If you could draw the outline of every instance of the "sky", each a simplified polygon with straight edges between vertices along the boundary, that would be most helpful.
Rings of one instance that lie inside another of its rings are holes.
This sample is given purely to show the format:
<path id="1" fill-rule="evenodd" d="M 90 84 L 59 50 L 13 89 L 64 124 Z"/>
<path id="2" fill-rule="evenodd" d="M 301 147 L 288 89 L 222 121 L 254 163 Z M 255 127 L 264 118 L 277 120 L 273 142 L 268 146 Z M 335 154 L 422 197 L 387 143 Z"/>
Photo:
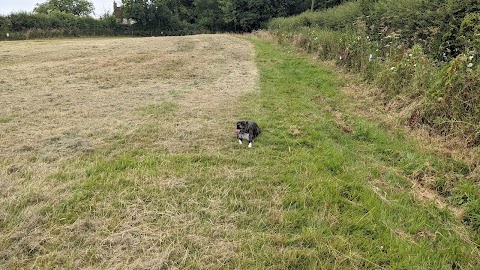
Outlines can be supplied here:
<path id="1" fill-rule="evenodd" d="M 7 15 L 13 12 L 19 12 L 21 11 L 32 12 L 38 2 L 39 3 L 45 2 L 48 0 L 0 0 L 0 15 Z M 110 15 L 113 11 L 113 0 L 88 0 L 93 3 L 95 7 L 95 16 L 97 17 L 102 15 L 109 11 Z M 121 4 L 121 0 L 115 0 L 120 6 Z"/>

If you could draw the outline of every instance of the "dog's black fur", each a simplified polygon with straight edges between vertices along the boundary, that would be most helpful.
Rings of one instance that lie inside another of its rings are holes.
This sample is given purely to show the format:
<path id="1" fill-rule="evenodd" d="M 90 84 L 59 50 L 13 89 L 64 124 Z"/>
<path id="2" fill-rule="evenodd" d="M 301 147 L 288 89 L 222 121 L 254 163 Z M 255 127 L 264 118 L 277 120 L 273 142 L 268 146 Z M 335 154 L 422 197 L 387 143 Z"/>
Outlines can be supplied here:
<path id="1" fill-rule="evenodd" d="M 260 127 L 254 122 L 250 121 L 238 121 L 237 124 L 237 139 L 239 140 L 239 144 L 242 144 L 243 139 L 248 140 L 249 144 L 249 147 L 252 147 L 254 140 L 260 135 L 262 131 Z"/>

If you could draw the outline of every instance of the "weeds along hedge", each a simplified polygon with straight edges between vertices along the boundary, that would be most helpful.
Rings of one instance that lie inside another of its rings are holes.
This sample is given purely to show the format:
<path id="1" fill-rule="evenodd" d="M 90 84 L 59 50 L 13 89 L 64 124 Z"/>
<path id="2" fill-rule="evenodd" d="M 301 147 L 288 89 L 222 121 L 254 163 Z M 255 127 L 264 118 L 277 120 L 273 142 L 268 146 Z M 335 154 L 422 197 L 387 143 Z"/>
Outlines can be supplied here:
<path id="1" fill-rule="evenodd" d="M 128 27 L 118 23 L 114 17 L 108 16 L 98 19 L 90 17 L 81 17 L 60 12 L 56 12 L 48 14 L 34 14 L 22 12 L 23 13 L 15 13 L 8 16 L 0 16 L 0 40 L 30 39 L 35 38 L 69 37 L 76 36 L 100 36 L 121 35 L 127 32 Z"/>
<path id="2" fill-rule="evenodd" d="M 293 17 L 272 19 L 267 27 L 279 43 L 292 44 L 301 49 L 317 55 L 320 59 L 331 60 L 351 71 L 362 74 L 365 79 L 382 89 L 388 102 L 394 99 L 408 100 L 418 105 L 404 121 L 412 125 L 424 124 L 430 126 L 432 132 L 444 135 L 452 135 L 463 137 L 470 146 L 480 145 L 480 69 L 478 65 L 478 50 L 472 48 L 476 44 L 472 41 L 468 46 L 464 46 L 463 52 L 442 61 L 432 56 L 430 49 L 425 47 L 425 42 L 412 43 L 413 39 L 407 38 L 397 32 L 385 32 L 371 35 L 371 27 L 365 19 L 362 1 L 355 1 L 335 8 L 315 13 L 307 12 Z M 477 16 L 467 14 L 462 27 L 471 33 L 476 31 L 480 34 L 480 23 L 473 26 Z M 416 0 L 402 0 L 400 4 L 407 2 L 420 2 Z"/>
<path id="3" fill-rule="evenodd" d="M 480 145 L 480 68 L 478 64 L 474 64 L 474 55 L 461 54 L 443 67 L 437 75 L 434 83 L 426 91 L 426 100 L 424 104 L 425 121 L 443 134 L 447 135 L 451 133 L 456 133 L 465 135 L 467 140 L 473 145 Z"/>

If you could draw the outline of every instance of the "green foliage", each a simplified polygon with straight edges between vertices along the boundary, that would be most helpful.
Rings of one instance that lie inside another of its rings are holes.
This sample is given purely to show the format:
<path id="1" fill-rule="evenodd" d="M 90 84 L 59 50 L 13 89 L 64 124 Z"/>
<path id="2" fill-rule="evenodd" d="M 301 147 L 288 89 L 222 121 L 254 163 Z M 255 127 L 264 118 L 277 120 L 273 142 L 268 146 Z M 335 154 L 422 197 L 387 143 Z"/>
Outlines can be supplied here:
<path id="1" fill-rule="evenodd" d="M 180 30 L 180 29 L 184 28 L 185 21 L 180 21 L 179 7 L 178 3 L 174 1 L 161 0 L 153 1 L 123 0 L 123 7 L 127 17 L 136 20 L 138 29 L 147 30 L 170 31 Z"/>
<path id="2" fill-rule="evenodd" d="M 62 12 L 72 14 L 78 16 L 86 16 L 92 14 L 94 10 L 94 4 L 87 0 L 50 0 L 43 3 L 37 4 L 34 10 L 35 13 L 43 14 L 47 14 L 55 12 Z"/>
<path id="3" fill-rule="evenodd" d="M 480 13 L 468 13 L 463 20 L 460 27 L 460 34 L 457 40 L 462 47 L 471 50 L 477 50 L 477 54 L 480 47 Z"/>
<path id="4" fill-rule="evenodd" d="M 476 145 L 480 144 L 480 124 L 478 120 L 480 119 L 480 69 L 477 64 L 472 63 L 474 57 L 463 54 L 458 56 L 441 69 L 438 75 L 436 83 L 429 89 L 426 96 L 427 100 L 425 104 L 425 121 L 432 126 L 439 132 L 446 134 L 458 134 L 464 136 L 467 141 L 472 145 Z"/>
<path id="5" fill-rule="evenodd" d="M 5 17 L 0 17 L 0 40 L 5 39 L 26 39 L 50 37 L 88 36 L 103 35 L 118 35 L 125 32 L 125 27 L 117 23 L 116 19 L 111 16 L 105 16 L 99 19 L 95 19 L 87 16 L 76 16 L 70 13 L 56 11 L 48 14 L 15 13 Z M 10 33 L 7 38 L 6 33 Z"/>
<path id="6" fill-rule="evenodd" d="M 392 99 L 399 95 L 407 96 L 410 98 L 422 97 L 434 81 L 436 75 L 431 71 L 435 69 L 430 60 L 425 57 L 423 50 L 420 46 L 416 45 L 411 49 L 404 51 L 400 50 L 395 53 L 394 57 L 390 57 L 376 70 L 376 74 L 371 74 L 374 78 L 375 83 L 383 88 L 386 94 L 388 99 Z M 372 65 L 376 65 L 376 63 L 372 63 Z"/>
<path id="7" fill-rule="evenodd" d="M 225 21 L 228 25 L 232 25 L 235 31 L 242 31 L 247 32 L 256 29 L 260 28 L 262 23 L 267 21 L 275 16 L 276 10 L 273 1 L 269 0 L 223 0 L 219 2 L 222 4 L 222 10 L 225 15 Z"/>
<path id="8" fill-rule="evenodd" d="M 368 26 L 367 33 L 378 40 L 389 35 L 399 35 L 403 43 L 410 47 L 414 44 L 419 44 L 425 49 L 426 53 L 439 60 L 448 60 L 460 54 L 465 50 L 465 46 L 470 47 L 472 46 L 460 41 L 464 39 L 461 29 L 461 23 L 465 20 L 472 22 L 472 14 L 477 14 L 480 10 L 480 5 L 477 0 L 451 0 L 447 1 L 439 0 L 400 0 L 378 0 L 374 1 L 368 0 L 363 0 L 361 3 L 365 21 Z"/>
<path id="9" fill-rule="evenodd" d="M 274 19 L 269 22 L 269 28 L 280 41 L 292 42 L 298 47 L 316 54 L 323 59 L 335 61 L 349 70 L 362 73 L 366 79 L 380 87 L 385 94 L 386 102 L 395 99 L 415 101 L 417 105 L 408 122 L 412 124 L 424 123 L 430 126 L 438 133 L 446 135 L 453 134 L 466 138 L 471 145 L 480 145 L 479 80 L 480 74 L 477 65 L 480 49 L 480 5 L 477 1 L 405 0 L 364 0 L 345 4 L 332 9 L 315 13 L 304 13 L 295 17 Z"/>
<path id="10" fill-rule="evenodd" d="M 9 33 L 9 32 L 11 28 L 11 21 L 9 17 L 1 16 L 0 14 L 0 40 L 5 37 L 6 37 L 6 34 Z"/>
<path id="11" fill-rule="evenodd" d="M 305 12 L 299 15 L 287 18 L 272 19 L 268 24 L 268 28 L 273 30 L 278 29 L 293 31 L 305 27 L 317 27 L 322 29 L 339 30 L 353 27 L 353 26 L 357 19 L 361 14 L 359 1 L 352 1 L 338 7 L 319 12 L 311 13 L 313 12 Z"/>
<path id="12" fill-rule="evenodd" d="M 158 30 L 169 31 L 183 29 L 193 24 L 207 31 L 215 32 L 220 31 L 247 32 L 263 27 L 271 18 L 296 14 L 310 9 L 311 0 L 284 0 L 280 1 L 274 0 L 185 0 L 181 1 L 171 0 L 122 0 L 123 4 L 128 17 L 135 19 L 138 23 L 137 28 L 145 30 Z M 345 1 L 342 0 L 334 0 L 330 1 L 316 2 L 318 8 L 327 8 Z"/>
<path id="13" fill-rule="evenodd" d="M 227 26 L 225 23 L 223 12 L 220 5 L 218 0 L 195 0 L 193 4 L 194 4 L 194 12 L 197 19 L 197 24 L 201 27 L 210 31 L 215 32 L 227 30 Z"/>

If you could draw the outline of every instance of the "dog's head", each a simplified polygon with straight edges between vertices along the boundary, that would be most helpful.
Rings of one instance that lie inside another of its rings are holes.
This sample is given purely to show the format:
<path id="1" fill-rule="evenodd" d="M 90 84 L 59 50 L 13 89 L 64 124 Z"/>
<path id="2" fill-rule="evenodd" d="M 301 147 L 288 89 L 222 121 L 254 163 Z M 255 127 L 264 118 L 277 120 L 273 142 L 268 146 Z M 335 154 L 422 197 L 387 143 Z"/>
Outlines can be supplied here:
<path id="1" fill-rule="evenodd" d="M 236 125 L 236 132 L 238 135 L 241 131 L 246 129 L 247 125 L 247 121 L 238 121 Z"/>

